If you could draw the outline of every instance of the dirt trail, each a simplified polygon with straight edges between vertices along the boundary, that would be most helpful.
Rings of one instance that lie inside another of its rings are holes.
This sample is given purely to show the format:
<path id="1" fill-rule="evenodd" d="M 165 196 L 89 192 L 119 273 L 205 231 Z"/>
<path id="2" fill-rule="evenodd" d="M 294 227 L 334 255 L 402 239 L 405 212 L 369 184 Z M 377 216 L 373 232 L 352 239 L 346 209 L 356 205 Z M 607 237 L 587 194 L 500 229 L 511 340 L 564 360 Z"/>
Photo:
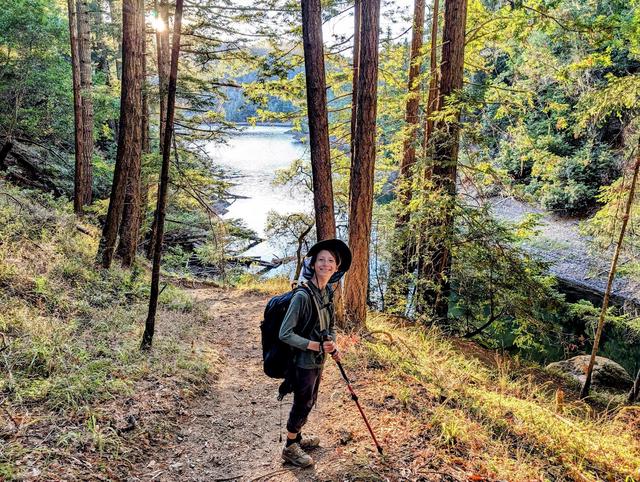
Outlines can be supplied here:
<path id="1" fill-rule="evenodd" d="M 282 445 L 279 441 L 279 403 L 276 399 L 278 381 L 267 378 L 262 372 L 259 321 L 268 296 L 210 289 L 192 291 L 198 301 L 206 304 L 213 324 L 206 326 L 202 337 L 223 355 L 223 368 L 217 380 L 208 392 L 191 404 L 180 423 L 181 428 L 173 445 L 159 449 L 142 471 L 130 480 L 193 481 L 250 481 L 337 480 L 336 468 L 345 466 L 344 448 L 340 442 L 340 419 L 358 417 L 354 407 L 347 406 L 344 387 L 336 367 L 327 365 L 320 391 L 318 404 L 313 410 L 306 428 L 321 437 L 321 447 L 311 452 L 316 462 L 315 468 L 301 470 L 282 463 L 280 456 Z M 292 398 L 289 394 L 282 406 L 282 436 Z M 369 443 L 363 439 L 358 445 Z"/>

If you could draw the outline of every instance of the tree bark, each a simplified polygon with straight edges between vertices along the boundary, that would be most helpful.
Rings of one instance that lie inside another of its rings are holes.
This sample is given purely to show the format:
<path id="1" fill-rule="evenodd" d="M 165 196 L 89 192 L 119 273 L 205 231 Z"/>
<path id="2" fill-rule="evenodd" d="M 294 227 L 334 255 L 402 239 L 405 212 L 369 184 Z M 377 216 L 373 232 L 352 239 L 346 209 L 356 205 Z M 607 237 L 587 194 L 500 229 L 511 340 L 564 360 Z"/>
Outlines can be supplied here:
<path id="1" fill-rule="evenodd" d="M 91 159 L 93 143 L 92 136 L 87 140 L 86 135 L 92 135 L 92 126 L 86 127 L 87 122 L 93 123 L 90 96 L 90 78 L 91 66 L 88 62 L 89 77 L 89 91 L 87 91 L 87 68 L 82 66 L 83 55 L 85 62 L 88 48 L 85 44 L 81 53 L 80 44 L 88 40 L 88 15 L 86 11 L 80 4 L 76 4 L 74 0 L 67 0 L 69 20 L 70 44 L 72 67 L 72 79 L 74 100 L 75 154 L 74 195 L 74 212 L 80 217 L 83 213 L 83 207 L 91 203 L 92 186 L 91 171 Z M 79 14 L 80 10 L 87 17 L 82 21 L 84 39 L 81 43 L 79 36 Z M 85 107 L 87 97 L 89 105 Z M 87 117 L 87 113 L 91 113 L 91 117 Z M 85 72 L 83 80 L 83 68 Z"/>
<path id="2" fill-rule="evenodd" d="M 419 278 L 416 291 L 416 310 L 418 314 L 424 314 L 431 310 L 437 321 L 446 323 L 448 315 L 448 306 L 450 291 L 451 246 L 453 235 L 459 141 L 460 128 L 459 124 L 460 110 L 456 109 L 453 120 L 441 121 L 434 124 L 433 149 L 433 166 L 431 175 L 435 192 L 438 196 L 438 205 L 430 207 L 438 212 L 436 219 L 427 229 L 427 236 L 431 237 L 431 241 L 426 243 L 426 251 L 422 256 L 419 269 Z M 467 0 L 448 0 L 445 4 L 440 91 L 438 97 L 438 107 L 452 94 L 462 89 L 463 77 Z"/>
<path id="3" fill-rule="evenodd" d="M 167 108 L 167 114 L 165 136 L 163 146 L 161 176 L 156 208 L 157 226 L 157 238 L 154 251 L 149 308 L 148 316 L 146 320 L 141 349 L 151 349 L 155 327 L 155 318 L 159 293 L 159 284 L 162 243 L 166 210 L 169 174 L 171 137 L 173 133 L 173 125 L 177 78 L 183 4 L 183 0 L 176 0 L 176 4 L 169 84 Z"/>
<path id="4" fill-rule="evenodd" d="M 349 202 L 350 206 L 349 227 L 349 242 L 353 257 L 351 268 L 346 274 L 345 287 L 345 309 L 348 328 L 362 328 L 366 322 L 369 252 L 373 199 L 373 182 L 376 152 L 376 128 L 379 30 L 380 0 L 368 0 L 362 3 L 360 53 L 358 84 L 357 118 L 354 147 L 355 155 L 351 168 Z"/>
<path id="5" fill-rule="evenodd" d="M 89 205 L 92 200 L 92 166 L 93 144 L 93 122 L 92 80 L 91 43 L 89 21 L 89 11 L 88 0 L 78 0 L 76 4 L 77 14 L 78 42 L 78 53 L 80 76 L 82 115 L 83 119 L 82 126 L 83 131 L 82 140 L 82 160 L 80 186 L 81 205 Z"/>
<path id="6" fill-rule="evenodd" d="M 439 97 L 439 75 L 437 59 L 437 48 L 439 16 L 439 0 L 434 0 L 432 16 L 430 58 L 430 74 L 428 100 L 425 115 L 425 123 L 423 149 L 426 158 L 431 137 L 433 132 L 434 122 L 432 118 L 433 113 L 437 111 L 439 107 L 438 103 Z"/>
<path id="7" fill-rule="evenodd" d="M 633 171 L 633 175 L 623 215 L 621 228 L 611 265 L 598 323 L 591 355 L 588 367 L 586 373 L 586 377 L 580 393 L 580 399 L 586 398 L 589 394 L 591 383 L 593 369 L 601 338 L 605 322 L 605 317 L 608 306 L 613 282 L 622 245 L 631 211 L 631 207 L 635 196 L 635 190 L 640 168 L 640 152 L 638 152 Z M 640 150 L 640 140 L 638 147 Z"/>
<path id="8" fill-rule="evenodd" d="M 137 17 L 137 28 L 135 35 L 137 43 L 136 51 L 137 55 L 131 61 L 137 63 L 136 71 L 138 75 L 134 88 L 140 91 L 140 130 L 134 129 L 129 142 L 135 145 L 135 152 L 131 160 L 129 175 L 127 176 L 122 219 L 119 231 L 119 242 L 117 253 L 122 261 L 122 266 L 126 268 L 130 267 L 134 261 L 139 239 L 139 231 L 141 219 L 142 200 L 141 187 L 141 160 L 144 132 L 144 105 L 143 101 L 144 81 L 144 61 L 145 31 L 144 0 L 136 0 L 138 4 L 136 13 Z"/>
<path id="9" fill-rule="evenodd" d="M 403 157 L 401 161 L 396 187 L 398 210 L 395 226 L 395 241 L 393 249 L 397 253 L 392 258 L 390 268 L 388 288 L 385 296 L 387 305 L 393 311 L 400 314 L 405 313 L 409 286 L 408 274 L 412 273 L 413 244 L 410 238 L 410 229 L 408 224 L 410 220 L 409 204 L 412 198 L 411 180 L 416 158 L 416 143 L 418 131 L 420 91 L 419 76 L 422 63 L 421 51 L 423 42 L 425 7 L 425 0 L 415 0 L 412 39 L 410 55 L 410 63 L 408 79 L 408 96 L 406 106 L 405 120 L 408 130 L 403 146 Z"/>
<path id="10" fill-rule="evenodd" d="M 141 151 L 142 104 L 141 73 L 141 43 L 139 37 L 139 30 L 140 0 L 123 0 L 123 56 L 119 135 L 115 167 L 110 202 L 99 248 L 98 255 L 104 268 L 109 268 L 111 264 L 117 236 L 121 223 L 128 178 L 133 175 L 134 166 L 139 162 Z"/>
<path id="11" fill-rule="evenodd" d="M 357 120 L 358 79 L 360 52 L 361 21 L 362 9 L 362 0 L 355 0 L 354 7 L 354 31 L 353 54 L 353 64 L 352 71 L 353 75 L 352 82 L 351 129 L 351 149 L 350 153 L 351 157 L 351 163 L 353 166 L 355 153 L 355 136 Z"/>
<path id="12" fill-rule="evenodd" d="M 157 68 L 159 84 L 160 116 L 159 120 L 160 124 L 160 135 L 159 140 L 161 153 L 163 149 L 164 135 L 166 123 L 166 112 L 170 66 L 169 18 L 169 8 L 167 0 L 155 0 L 155 6 L 158 16 L 158 20 L 164 25 L 164 29 L 156 29 Z"/>
<path id="13" fill-rule="evenodd" d="M 637 373 L 635 381 L 633 386 L 631 390 L 628 395 L 628 401 L 630 404 L 634 403 L 639 400 L 640 394 L 640 368 Z"/>
<path id="14" fill-rule="evenodd" d="M 303 40 L 307 95 L 307 105 L 314 200 L 316 227 L 318 241 L 336 237 L 330 153 L 326 87 L 323 45 L 321 10 L 321 0 L 301 0 L 302 14 Z"/>

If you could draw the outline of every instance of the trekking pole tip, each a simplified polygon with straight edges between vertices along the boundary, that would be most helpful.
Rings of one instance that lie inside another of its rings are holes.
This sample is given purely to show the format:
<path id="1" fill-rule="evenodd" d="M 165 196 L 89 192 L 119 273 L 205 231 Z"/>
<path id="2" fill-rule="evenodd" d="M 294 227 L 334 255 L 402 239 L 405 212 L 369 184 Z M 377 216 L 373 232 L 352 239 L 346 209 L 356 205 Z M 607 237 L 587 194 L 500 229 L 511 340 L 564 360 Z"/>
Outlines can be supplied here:
<path id="1" fill-rule="evenodd" d="M 378 453 L 381 455 L 383 455 L 383 448 L 381 446 L 377 446 Z"/>

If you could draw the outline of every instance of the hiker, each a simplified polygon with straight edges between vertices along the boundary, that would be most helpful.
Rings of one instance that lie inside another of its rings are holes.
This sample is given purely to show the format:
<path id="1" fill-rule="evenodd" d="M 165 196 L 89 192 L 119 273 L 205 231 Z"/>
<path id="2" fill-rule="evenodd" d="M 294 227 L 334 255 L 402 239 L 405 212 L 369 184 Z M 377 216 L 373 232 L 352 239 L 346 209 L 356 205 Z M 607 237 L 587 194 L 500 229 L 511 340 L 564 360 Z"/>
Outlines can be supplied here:
<path id="1" fill-rule="evenodd" d="M 316 400 L 326 354 L 329 353 L 337 361 L 341 360 L 335 341 L 335 318 L 332 292 L 329 284 L 338 282 L 351 265 L 351 252 L 345 243 L 337 239 L 320 241 L 312 247 L 307 254 L 302 275 L 307 281 L 308 290 L 299 290 L 294 294 L 280 329 L 279 336 L 280 340 L 294 348 L 293 364 L 285 383 L 289 383 L 294 395 L 293 403 L 287 423 L 287 440 L 281 456 L 284 460 L 300 467 L 306 467 L 313 464 L 313 459 L 304 451 L 319 446 L 319 436 L 302 436 L 301 431 Z M 309 326 L 308 322 L 313 324 L 311 329 L 304 332 L 309 333 L 308 338 L 296 334 L 296 327 Z"/>

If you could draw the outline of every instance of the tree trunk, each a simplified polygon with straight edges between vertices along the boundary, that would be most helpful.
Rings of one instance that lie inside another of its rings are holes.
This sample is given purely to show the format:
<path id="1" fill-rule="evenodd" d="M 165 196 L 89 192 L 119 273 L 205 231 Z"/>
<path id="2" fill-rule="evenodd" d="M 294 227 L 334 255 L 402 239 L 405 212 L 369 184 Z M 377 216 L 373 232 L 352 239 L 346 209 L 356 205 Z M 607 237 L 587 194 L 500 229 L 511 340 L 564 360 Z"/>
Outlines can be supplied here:
<path id="1" fill-rule="evenodd" d="M 640 394 L 640 368 L 637 373 L 635 381 L 633 386 L 631 390 L 628 395 L 628 401 L 630 404 L 634 403 L 639 400 Z"/>
<path id="2" fill-rule="evenodd" d="M 156 30 L 157 67 L 159 86 L 160 114 L 159 122 L 160 124 L 160 135 L 159 140 L 161 153 L 163 150 L 164 135 L 166 123 L 166 112 L 170 64 L 169 19 L 169 8 L 167 0 L 155 0 L 155 6 L 158 16 L 158 20 L 165 27 Z"/>
<path id="3" fill-rule="evenodd" d="M 354 30 L 353 53 L 353 68 L 352 89 L 351 128 L 351 163 L 353 166 L 355 153 L 355 138 L 357 119 L 358 79 L 360 52 L 361 23 L 362 7 L 362 0 L 355 0 L 354 7 Z"/>
<path id="4" fill-rule="evenodd" d="M 401 314 L 405 313 L 409 284 L 407 274 L 413 273 L 412 262 L 413 252 L 409 224 L 410 217 L 409 206 L 412 196 L 411 182 L 416 156 L 416 141 L 418 132 L 420 91 L 419 76 L 422 63 L 421 51 L 423 42 L 425 7 L 425 0 L 415 0 L 413 27 L 408 80 L 408 96 L 406 106 L 405 120 L 408 130 L 403 147 L 403 156 L 400 166 L 396 189 L 398 212 L 395 227 L 395 242 L 393 248 L 396 253 L 392 258 L 390 267 L 389 280 L 386 296 L 386 304 L 395 312 Z"/>
<path id="5" fill-rule="evenodd" d="M 145 31 L 144 0 L 135 0 L 138 2 L 137 9 L 137 30 L 135 34 L 138 44 L 136 49 L 137 55 L 131 62 L 137 62 L 136 71 L 138 77 L 135 84 L 135 88 L 140 91 L 140 130 L 132 130 L 132 135 L 129 141 L 135 145 L 135 153 L 131 160 L 129 173 L 127 177 L 122 219 L 119 230 L 120 238 L 117 253 L 122 260 L 122 267 L 129 268 L 134 261 L 139 239 L 139 230 L 141 219 L 141 160 L 144 130 L 144 113 L 142 93 L 144 89 L 144 63 Z"/>
<path id="6" fill-rule="evenodd" d="M 607 283 L 600 314 L 589 364 L 587 369 L 585 381 L 581 390 L 580 399 L 586 398 L 589 394 L 591 383 L 593 369 L 601 338 L 605 322 L 605 318 L 608 307 L 613 281 L 615 277 L 616 269 L 630 214 L 635 195 L 635 191 L 638 175 L 640 168 L 640 151 L 636 158 L 628 198 L 626 202 L 620 232 L 612 260 Z M 638 147 L 640 149 L 640 140 Z"/>
<path id="7" fill-rule="evenodd" d="M 121 223 L 128 178 L 133 175 L 133 168 L 139 161 L 141 153 L 142 102 L 141 75 L 141 43 L 139 37 L 139 16 L 144 14 L 139 12 L 141 0 L 123 0 L 123 56 L 119 135 L 114 175 L 109 206 L 98 253 L 103 267 L 110 268 L 118 233 Z"/>
<path id="8" fill-rule="evenodd" d="M 380 0 L 368 0 L 362 3 L 360 58 L 359 62 L 357 116 L 354 148 L 355 155 L 350 174 L 350 190 L 349 243 L 353 257 L 352 265 L 346 276 L 345 285 L 345 307 L 347 323 L 350 328 L 362 328 L 366 320 L 369 253 L 373 199 L 373 184 L 376 150 L 376 133 L 378 54 Z"/>
<path id="9" fill-rule="evenodd" d="M 91 200 L 91 151 L 87 160 L 86 156 L 88 151 L 86 146 L 88 142 L 92 151 L 92 139 L 86 140 L 87 131 L 84 125 L 87 120 L 85 116 L 85 110 L 83 106 L 83 96 L 88 95 L 83 89 L 79 34 L 78 13 L 81 9 L 80 4 L 76 5 L 74 0 L 67 0 L 69 20 L 70 44 L 72 67 L 72 79 L 74 100 L 75 154 L 74 195 L 74 211 L 78 216 L 82 215 L 84 206 L 90 204 Z M 84 28 L 89 28 L 85 21 Z M 91 127 L 88 131 L 91 132 Z"/>
<path id="10" fill-rule="evenodd" d="M 321 0 L 301 0 L 302 14 L 303 40 L 307 95 L 307 105 L 314 198 L 315 217 L 318 241 L 336 237 L 330 153 L 326 87 L 324 61 L 321 10 Z"/>
<path id="11" fill-rule="evenodd" d="M 80 168 L 81 174 L 79 191 L 81 206 L 88 205 L 92 202 L 92 166 L 93 144 L 93 123 L 92 78 L 91 45 L 89 22 L 89 13 L 88 0 L 78 0 L 76 4 L 78 37 L 78 53 L 80 77 L 82 117 L 83 118 L 82 127 L 83 131 L 81 155 L 82 159 Z"/>
<path id="12" fill-rule="evenodd" d="M 180 41 L 183 0 L 176 0 L 176 4 L 169 84 L 167 108 L 167 114 L 165 136 L 163 146 L 161 176 L 156 208 L 157 226 L 157 238 L 154 251 L 149 308 L 148 316 L 146 320 L 141 349 L 151 349 L 155 327 L 155 318 L 159 293 L 159 283 L 163 233 L 166 210 L 169 176 L 169 172 L 171 137 L 173 133 L 173 123 L 177 80 L 178 62 L 180 46 Z"/>
<path id="13" fill-rule="evenodd" d="M 439 10 L 439 0 L 434 0 L 432 16 L 430 57 L 430 75 L 428 99 L 425 115 L 425 125 L 423 146 L 423 150 L 426 158 L 433 131 L 434 123 L 431 117 L 439 108 L 438 102 L 439 98 L 439 76 L 437 58 L 437 50 Z"/>
<path id="14" fill-rule="evenodd" d="M 158 15 L 158 19 L 164 27 L 156 30 L 156 40 L 157 62 L 158 81 L 160 108 L 160 114 L 159 123 L 160 127 L 159 146 L 160 153 L 162 153 L 165 136 L 167 96 L 168 88 L 170 64 L 169 19 L 169 8 L 167 0 L 155 0 L 155 8 Z M 157 226 L 156 222 L 157 216 L 154 214 L 149 236 L 149 241 L 147 248 L 146 255 L 148 259 L 152 259 L 154 250 L 154 243 L 157 238 L 156 234 Z"/>
<path id="15" fill-rule="evenodd" d="M 436 219 L 426 230 L 431 241 L 425 242 L 427 251 L 423 253 L 416 292 L 416 310 L 418 314 L 424 314 L 432 308 L 435 318 L 441 322 L 447 322 L 450 288 L 451 246 L 453 234 L 459 140 L 459 122 L 460 110 L 456 109 L 453 120 L 441 121 L 435 124 L 433 141 L 433 167 L 431 176 L 438 199 L 438 205 L 430 207 L 438 212 Z M 441 81 L 438 104 L 442 106 L 443 100 L 462 89 L 467 0 L 448 0 L 445 4 L 445 20 L 443 34 Z"/>

